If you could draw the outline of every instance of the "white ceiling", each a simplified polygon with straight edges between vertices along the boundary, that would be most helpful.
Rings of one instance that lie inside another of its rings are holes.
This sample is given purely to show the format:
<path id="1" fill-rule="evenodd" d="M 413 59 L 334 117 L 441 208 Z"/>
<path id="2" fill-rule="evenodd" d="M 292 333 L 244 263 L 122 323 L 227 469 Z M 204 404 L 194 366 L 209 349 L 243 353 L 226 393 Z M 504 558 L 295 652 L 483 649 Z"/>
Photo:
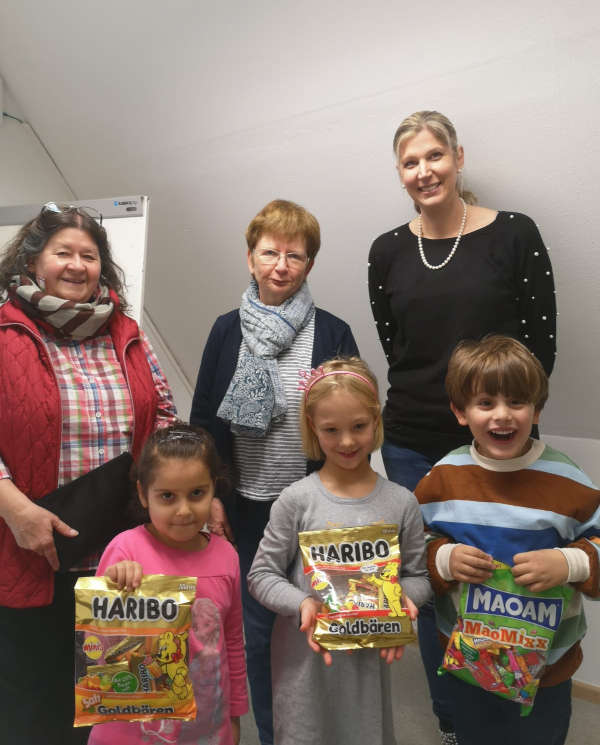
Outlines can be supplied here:
<path id="1" fill-rule="evenodd" d="M 508 1 L 499 12 L 487 10 L 485 19 L 471 12 L 473 2 L 429 2 L 423 9 L 411 3 L 378 0 L 367 4 L 359 0 L 290 2 L 269 0 L 206 2 L 202 0 L 54 0 L 2 0 L 0 7 L 0 71 L 26 117 L 39 134 L 78 196 L 100 196 L 117 189 L 134 192 L 172 172 L 178 154 L 197 147 L 199 164 L 218 140 L 363 98 L 440 74 L 440 66 L 457 75 L 476 58 L 481 64 L 505 54 L 508 37 L 511 49 L 530 46 L 545 30 L 556 33 L 558 11 L 544 1 L 530 0 L 531 11 L 537 14 L 535 27 L 518 21 L 515 14 L 521 3 Z M 451 44 L 452 59 L 438 54 Z M 492 35 L 481 32 L 489 24 L 494 26 Z M 455 37 L 458 14 L 461 34 Z"/>
<path id="2" fill-rule="evenodd" d="M 0 0 L 0 72 L 10 92 L 9 102 L 36 130 L 78 199 L 141 193 L 152 199 L 146 293 L 147 307 L 189 380 L 194 381 L 206 335 L 216 316 L 236 306 L 247 281 L 243 232 L 250 218 L 271 198 L 282 196 L 304 203 L 320 219 L 325 243 L 310 283 L 317 302 L 351 322 L 363 353 L 383 379 L 385 363 L 372 327 L 365 287 L 367 250 L 374 236 L 411 216 L 411 208 L 399 191 L 391 159 L 391 137 L 400 118 L 418 108 L 439 108 L 455 119 L 467 154 L 467 176 L 485 205 L 523 211 L 535 217 L 552 243 L 561 310 L 560 365 L 547 421 L 555 433 L 599 437 L 599 408 L 572 401 L 594 383 L 600 359 L 597 337 L 599 263 L 597 237 L 600 233 L 596 208 L 598 152 L 600 14 L 593 0 L 553 3 L 544 0 L 506 0 L 496 8 L 479 0 L 412 2 L 401 0 L 267 0 L 206 2 L 202 0 Z"/>

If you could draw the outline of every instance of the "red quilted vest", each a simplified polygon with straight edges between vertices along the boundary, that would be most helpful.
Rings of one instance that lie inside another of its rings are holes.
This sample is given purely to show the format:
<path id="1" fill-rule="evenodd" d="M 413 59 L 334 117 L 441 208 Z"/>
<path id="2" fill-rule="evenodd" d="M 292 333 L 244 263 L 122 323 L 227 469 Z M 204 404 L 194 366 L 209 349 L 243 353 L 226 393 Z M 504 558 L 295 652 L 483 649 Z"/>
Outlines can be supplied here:
<path id="1" fill-rule="evenodd" d="M 60 394 L 45 344 L 35 323 L 9 301 L 0 308 L 0 454 L 17 487 L 32 499 L 37 499 L 56 488 L 57 484 L 62 424 Z M 145 440 L 153 430 L 158 400 L 151 373 L 140 339 L 138 324 L 118 311 L 114 311 L 109 324 L 109 330 L 130 390 L 134 414 L 132 454 L 137 457 Z M 18 608 L 48 605 L 53 599 L 53 572 L 46 559 L 31 551 L 18 547 L 8 526 L 0 518 L 0 605 Z"/>

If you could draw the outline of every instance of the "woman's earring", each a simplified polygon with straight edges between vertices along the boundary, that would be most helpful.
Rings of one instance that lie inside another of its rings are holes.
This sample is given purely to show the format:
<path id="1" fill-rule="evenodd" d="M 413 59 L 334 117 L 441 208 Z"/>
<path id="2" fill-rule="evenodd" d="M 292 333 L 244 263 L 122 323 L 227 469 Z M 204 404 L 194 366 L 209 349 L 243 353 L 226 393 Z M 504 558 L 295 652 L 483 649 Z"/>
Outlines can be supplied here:
<path id="1" fill-rule="evenodd" d="M 406 189 L 406 185 L 402 182 L 401 183 L 401 187 L 402 189 Z"/>

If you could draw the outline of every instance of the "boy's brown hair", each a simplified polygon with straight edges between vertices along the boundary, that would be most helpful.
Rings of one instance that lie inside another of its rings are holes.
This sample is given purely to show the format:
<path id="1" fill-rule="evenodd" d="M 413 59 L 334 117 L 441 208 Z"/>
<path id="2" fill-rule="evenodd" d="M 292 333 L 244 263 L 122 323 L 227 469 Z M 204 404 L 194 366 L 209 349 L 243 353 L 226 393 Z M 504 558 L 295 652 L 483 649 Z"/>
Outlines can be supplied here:
<path id="1" fill-rule="evenodd" d="M 450 358 L 445 382 L 446 390 L 452 404 L 462 412 L 474 396 L 481 392 L 485 392 L 491 395 L 502 395 L 532 404 L 537 412 L 541 411 L 548 397 L 548 378 L 540 362 L 530 350 L 521 343 L 510 337 L 499 335 L 488 335 L 480 341 L 468 340 L 461 341 L 454 350 Z"/>

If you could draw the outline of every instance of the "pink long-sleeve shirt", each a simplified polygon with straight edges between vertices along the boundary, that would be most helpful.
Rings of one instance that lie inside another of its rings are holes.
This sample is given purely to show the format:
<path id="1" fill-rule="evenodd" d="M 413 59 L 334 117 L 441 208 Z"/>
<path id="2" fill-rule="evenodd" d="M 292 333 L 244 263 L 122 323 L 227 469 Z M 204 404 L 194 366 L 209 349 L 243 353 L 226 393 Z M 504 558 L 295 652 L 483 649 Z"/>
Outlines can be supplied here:
<path id="1" fill-rule="evenodd" d="M 197 593 L 192 613 L 192 629 L 189 636 L 190 660 L 189 670 L 198 709 L 195 721 L 159 720 L 147 722 L 109 722 L 93 727 L 88 745 L 196 745 L 202 741 L 216 745 L 232 745 L 231 718 L 245 714 L 248 708 L 242 626 L 239 561 L 237 554 L 231 545 L 221 537 L 211 534 L 208 545 L 202 550 L 189 552 L 167 546 L 154 537 L 143 525 L 117 535 L 105 550 L 96 573 L 102 575 L 108 567 L 122 560 L 134 560 L 142 565 L 144 574 L 166 574 L 180 576 L 194 576 L 198 578 Z"/>

